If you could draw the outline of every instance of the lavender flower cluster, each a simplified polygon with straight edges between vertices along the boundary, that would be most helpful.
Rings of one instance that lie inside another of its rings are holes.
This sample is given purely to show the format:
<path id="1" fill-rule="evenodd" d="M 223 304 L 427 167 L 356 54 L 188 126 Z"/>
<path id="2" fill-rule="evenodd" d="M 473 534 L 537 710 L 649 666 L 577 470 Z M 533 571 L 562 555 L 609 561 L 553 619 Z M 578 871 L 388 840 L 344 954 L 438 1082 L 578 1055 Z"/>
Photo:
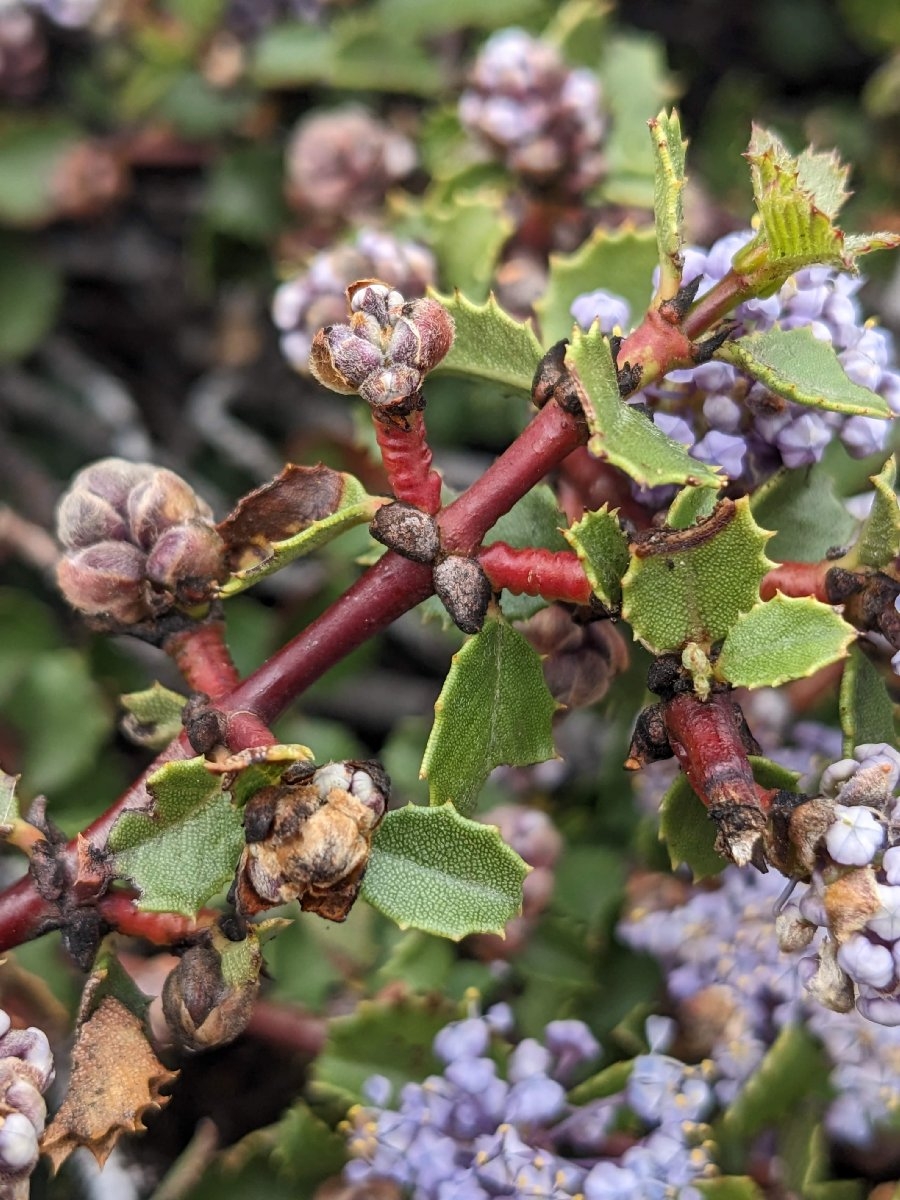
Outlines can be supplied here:
<path id="1" fill-rule="evenodd" d="M 537 185 L 561 183 L 573 194 L 582 193 L 600 178 L 602 167 L 600 150 L 606 126 L 599 80 L 589 69 L 568 69 L 553 46 L 515 27 L 495 32 L 484 45 L 474 64 L 469 86 L 461 95 L 458 108 L 461 124 L 494 152 L 512 172 Z"/>
<path id="2" fill-rule="evenodd" d="M 272 310 L 274 323 L 281 332 L 281 349 L 291 366 L 302 373 L 309 373 L 309 356 L 314 336 L 320 328 L 346 320 L 346 287 L 354 281 L 365 279 L 391 279 L 393 288 L 409 299 L 423 296 L 428 286 L 436 282 L 436 262 L 430 251 L 415 242 L 399 240 L 391 234 L 371 229 L 362 229 L 354 241 L 317 254 L 304 272 L 283 283 L 275 293 Z"/>
<path id="3" fill-rule="evenodd" d="M 652 954 L 665 970 L 668 992 L 677 1009 L 681 1032 L 694 1053 L 707 1055 L 716 1063 L 712 1085 L 719 1104 L 727 1105 L 741 1092 L 782 1030 L 799 1022 L 819 1038 L 832 1065 L 831 1082 L 835 1095 L 826 1117 L 826 1129 L 833 1138 L 863 1148 L 872 1144 L 879 1130 L 900 1114 L 900 988 L 897 965 L 900 937 L 900 878 L 895 789 L 900 778 L 900 755 L 889 746 L 857 746 L 854 758 L 835 763 L 822 775 L 821 790 L 836 797 L 820 802 L 821 847 L 811 884 L 785 905 L 788 881 L 774 870 L 765 875 L 729 867 L 721 875 L 718 888 L 686 886 L 673 905 L 671 887 L 638 898 L 617 931 L 630 947 Z"/>
<path id="4" fill-rule="evenodd" d="M 782 466 L 795 469 L 818 462 L 835 434 L 853 457 L 864 457 L 884 449 L 890 423 L 866 416 L 850 416 L 804 407 L 788 402 L 725 362 L 712 361 L 690 369 L 676 370 L 631 398 L 650 406 L 655 423 L 700 461 L 721 466 L 729 478 L 753 487 Z M 850 380 L 883 396 L 894 413 L 900 413 L 900 376 L 891 334 L 864 319 L 856 294 L 864 282 L 823 267 L 811 267 L 791 276 L 774 296 L 740 304 L 734 315 L 741 333 L 766 331 L 776 325 L 785 330 L 808 327 L 816 338 L 831 344 Z M 734 254 L 754 236 L 748 229 L 719 239 L 708 251 L 691 246 L 685 250 L 684 284 L 700 279 L 701 296 L 729 272 Z M 600 290 L 578 296 L 570 308 L 575 321 L 586 330 L 597 319 L 603 332 L 629 328 L 631 316 L 628 303 L 619 296 Z"/>
<path id="5" fill-rule="evenodd" d="M 510 1052 L 503 1078 L 490 1051 L 512 1029 L 509 1006 L 497 1005 L 484 1016 L 451 1023 L 438 1033 L 432 1049 L 445 1066 L 441 1075 L 404 1085 L 392 1106 L 391 1083 L 381 1075 L 366 1081 L 368 1104 L 350 1113 L 349 1146 L 352 1158 L 344 1173 L 353 1185 L 393 1180 L 415 1200 L 487 1200 L 498 1195 L 563 1200 L 577 1195 L 585 1200 L 701 1200 L 693 1182 L 716 1175 L 705 1119 L 716 1104 L 706 1066 L 690 1067 L 656 1049 L 635 1059 L 627 1084 L 621 1092 L 576 1108 L 567 1100 L 566 1087 L 574 1073 L 597 1058 L 601 1048 L 580 1020 L 555 1020 L 546 1027 L 543 1041 L 526 1037 Z M 650 1036 L 668 1036 L 670 1022 L 657 1017 L 648 1023 Z"/>

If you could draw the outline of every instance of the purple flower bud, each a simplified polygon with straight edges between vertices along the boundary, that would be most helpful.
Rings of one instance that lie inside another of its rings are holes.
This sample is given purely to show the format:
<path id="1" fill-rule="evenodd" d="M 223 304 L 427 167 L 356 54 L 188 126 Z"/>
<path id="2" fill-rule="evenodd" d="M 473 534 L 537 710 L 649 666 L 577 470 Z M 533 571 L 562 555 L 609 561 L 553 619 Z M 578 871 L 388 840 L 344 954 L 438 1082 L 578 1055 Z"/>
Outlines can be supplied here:
<path id="1" fill-rule="evenodd" d="M 845 806 L 837 803 L 834 808 L 836 819 L 826 833 L 826 845 L 830 854 L 835 861 L 845 865 L 864 866 L 871 862 L 884 841 L 884 829 L 874 814 L 867 808 Z"/>
<path id="2" fill-rule="evenodd" d="M 446 1063 L 453 1063 L 462 1059 L 476 1059 L 484 1055 L 488 1047 L 490 1036 L 490 1028 L 483 1018 L 471 1018 L 462 1021 L 452 1022 L 439 1031 L 433 1042 L 433 1050 L 436 1056 Z"/>
<path id="3" fill-rule="evenodd" d="M 565 1090 L 559 1083 L 540 1074 L 534 1074 L 513 1084 L 509 1091 L 506 1103 L 506 1119 L 517 1127 L 548 1125 L 560 1117 L 565 1110 L 566 1100 Z"/>
<path id="4" fill-rule="evenodd" d="M 657 412 L 653 414 L 653 422 L 669 437 L 688 447 L 692 446 L 696 439 L 691 427 L 683 418 L 663 412 Z"/>
<path id="5" fill-rule="evenodd" d="M 368 1078 L 363 1085 L 362 1090 L 365 1099 L 371 1104 L 382 1109 L 389 1103 L 393 1088 L 391 1081 L 384 1075 L 375 1075 Z"/>
<path id="6" fill-rule="evenodd" d="M 594 1166 L 588 1174 L 583 1185 L 584 1200 L 633 1200 L 643 1194 L 638 1176 L 631 1170 L 607 1161 L 603 1161 Z"/>
<path id="7" fill-rule="evenodd" d="M 831 431 L 819 413 L 803 413 L 784 426 L 776 435 L 774 440 L 786 467 L 793 468 L 809 465 L 818 462 L 831 439 Z"/>
<path id="8" fill-rule="evenodd" d="M 550 1022 L 546 1027 L 544 1033 L 544 1040 L 547 1047 L 556 1057 L 556 1065 L 553 1075 L 565 1083 L 578 1068 L 594 1061 L 600 1056 L 601 1046 L 587 1025 L 582 1021 L 575 1019 L 561 1019 Z"/>
<path id="9" fill-rule="evenodd" d="M 900 940 L 900 888 L 888 885 L 878 885 L 877 890 L 881 906 L 877 912 L 866 922 L 866 930 L 874 934 L 885 941 L 892 942 Z"/>
<path id="10" fill-rule="evenodd" d="M 894 965 L 891 953 L 886 947 L 872 942 L 861 934 L 854 934 L 838 948 L 837 960 L 842 969 L 857 982 L 877 988 L 885 988 L 894 976 Z"/>
<path id="11" fill-rule="evenodd" d="M 572 303 L 570 310 L 572 317 L 582 329 L 589 330 L 595 321 L 598 321 L 601 331 L 606 334 L 611 333 L 617 326 L 624 330 L 630 329 L 630 306 L 626 300 L 615 294 L 602 289 L 578 296 Z"/>
<path id="12" fill-rule="evenodd" d="M 534 1038 L 526 1038 L 521 1041 L 511 1053 L 507 1068 L 507 1078 L 514 1084 L 533 1076 L 546 1076 L 549 1072 L 552 1062 L 551 1052 Z"/>
<path id="13" fill-rule="evenodd" d="M 869 997 L 860 996 L 856 1002 L 857 1011 L 867 1019 L 877 1024 L 890 1027 L 900 1026 L 900 996 L 885 997 L 874 995 Z"/>
<path id="14" fill-rule="evenodd" d="M 729 478 L 737 478 L 742 474 L 747 448 L 744 438 L 713 429 L 691 448 L 692 456 L 703 462 L 720 466 Z"/>
<path id="15" fill-rule="evenodd" d="M 24 1176 L 30 1173 L 38 1162 L 38 1137 L 33 1125 L 25 1116 L 17 1112 L 11 1112 L 0 1119 L 0 1174 Z"/>
<path id="16" fill-rule="evenodd" d="M 849 418 L 843 425 L 840 431 L 840 438 L 852 458 L 862 458 L 879 453 L 884 447 L 890 427 L 886 421 L 864 416 L 857 415 Z"/>
<path id="17" fill-rule="evenodd" d="M 900 885 L 900 846 L 895 846 L 888 849 L 885 853 L 882 860 L 882 866 L 885 871 L 888 884 L 893 885 Z"/>

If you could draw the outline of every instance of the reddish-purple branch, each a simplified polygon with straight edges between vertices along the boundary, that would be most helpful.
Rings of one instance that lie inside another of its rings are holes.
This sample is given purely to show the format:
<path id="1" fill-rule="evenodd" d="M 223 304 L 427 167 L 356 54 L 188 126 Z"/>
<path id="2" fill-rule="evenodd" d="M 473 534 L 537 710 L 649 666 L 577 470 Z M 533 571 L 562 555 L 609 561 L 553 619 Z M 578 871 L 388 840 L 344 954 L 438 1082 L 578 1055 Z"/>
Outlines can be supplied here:
<path id="1" fill-rule="evenodd" d="M 440 510 L 442 481 L 440 475 L 431 467 L 432 453 L 427 442 L 423 412 L 413 412 L 406 420 L 406 426 L 385 422 L 373 414 L 373 422 L 378 443 L 391 488 L 396 498 L 416 506 L 433 516 Z"/>
<path id="2" fill-rule="evenodd" d="M 217 706 L 228 718 L 228 748 L 235 752 L 257 743 L 242 741 L 258 725 L 236 719 L 246 713 L 269 725 L 299 694 L 351 651 L 432 594 L 431 569 L 389 552 L 316 620 L 225 697 L 218 698 Z M 579 421 L 551 404 L 542 409 L 524 432 L 472 487 L 439 515 L 446 548 L 472 554 L 495 521 L 585 439 L 585 429 Z M 0 895 L 0 952 L 30 939 L 59 923 L 54 908 L 39 896 L 29 875 Z M 152 800 L 146 788 L 146 777 L 166 762 L 187 758 L 194 755 L 185 735 L 180 735 L 82 836 L 97 847 L 104 847 L 111 829 L 123 811 L 148 808 Z M 66 846 L 66 864 L 72 872 L 76 864 L 77 841 Z"/>
<path id="3" fill-rule="evenodd" d="M 555 552 L 539 548 L 516 549 L 503 542 L 495 542 L 479 551 L 479 561 L 496 591 L 505 588 L 516 594 L 538 595 L 546 599 L 587 605 L 592 595 L 592 589 L 583 567 L 576 555 L 570 551 Z"/>
<path id="4" fill-rule="evenodd" d="M 760 596 L 763 601 L 772 599 L 778 591 L 789 597 L 813 597 L 825 603 L 831 603 L 826 590 L 826 576 L 834 564 L 827 561 L 812 563 L 786 561 L 774 568 L 765 575 L 760 586 Z"/>
<path id="5" fill-rule="evenodd" d="M 114 929 L 127 936 L 138 937 L 160 946 L 169 946 L 182 941 L 211 926 L 220 915 L 211 910 L 202 910 L 195 919 L 176 913 L 142 911 L 135 906 L 136 893 L 129 890 L 108 892 L 99 899 L 97 907 L 103 920 Z"/>

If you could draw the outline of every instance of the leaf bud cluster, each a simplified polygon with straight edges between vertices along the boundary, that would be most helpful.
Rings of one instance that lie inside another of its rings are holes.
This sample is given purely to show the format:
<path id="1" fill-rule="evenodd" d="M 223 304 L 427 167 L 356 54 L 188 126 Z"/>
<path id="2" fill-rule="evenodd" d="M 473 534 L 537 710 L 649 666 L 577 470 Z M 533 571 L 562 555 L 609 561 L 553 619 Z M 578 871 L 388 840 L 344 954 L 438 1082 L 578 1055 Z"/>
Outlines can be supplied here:
<path id="1" fill-rule="evenodd" d="M 311 373 L 326 387 L 343 394 L 359 394 L 375 411 L 388 417 L 403 416 L 423 406 L 421 390 L 424 377 L 445 357 L 452 345 L 455 331 L 452 317 L 437 301 L 427 298 L 406 301 L 400 292 L 377 280 L 359 280 L 346 288 L 350 310 L 349 323 L 331 325 L 319 330 L 313 341 L 309 362 Z"/>
<path id="2" fill-rule="evenodd" d="M 334 921 L 344 921 L 357 897 L 368 862 L 372 837 L 386 811 L 390 788 L 389 778 L 378 763 L 350 761 L 315 766 L 304 762 L 286 770 L 279 783 L 259 790 L 247 803 L 244 816 L 246 844 L 238 866 L 234 890 L 235 904 L 242 915 L 252 915 L 268 908 L 298 900 L 302 909 Z"/>
<path id="3" fill-rule="evenodd" d="M 57 535 L 65 550 L 57 571 L 59 585 L 67 600 L 81 613 L 118 625 L 131 625 L 160 616 L 174 607 L 189 608 L 209 600 L 212 583 L 224 576 L 224 544 L 213 523 L 211 509 L 182 478 L 166 469 L 110 457 L 79 471 L 57 506 Z"/>
<path id="4" fill-rule="evenodd" d="M 0 1009 L 0 1132 L 0 1195 L 13 1197 L 28 1196 L 27 1178 L 36 1166 L 39 1153 L 38 1140 L 44 1129 L 46 1118 L 46 1104 L 42 1096 L 54 1078 L 53 1058 L 46 1036 L 37 1028 L 12 1029 L 8 1014 Z"/>

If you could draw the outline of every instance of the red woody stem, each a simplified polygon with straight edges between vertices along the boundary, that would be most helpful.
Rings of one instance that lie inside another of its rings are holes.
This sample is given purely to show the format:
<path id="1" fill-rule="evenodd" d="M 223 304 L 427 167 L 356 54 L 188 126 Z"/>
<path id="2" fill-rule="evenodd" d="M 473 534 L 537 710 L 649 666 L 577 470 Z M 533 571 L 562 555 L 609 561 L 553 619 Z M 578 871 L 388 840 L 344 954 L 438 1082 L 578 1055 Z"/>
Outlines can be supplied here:
<path id="1" fill-rule="evenodd" d="M 478 559 L 495 590 L 505 588 L 514 593 L 540 596 L 546 599 L 586 605 L 591 600 L 592 590 L 581 562 L 572 551 L 556 552 L 541 548 L 516 549 L 503 542 L 495 542 L 479 551 Z"/>
<path id="2" fill-rule="evenodd" d="M 381 420 L 373 413 L 373 422 L 377 440 L 390 484 L 396 498 L 416 506 L 434 516 L 441 508 L 441 476 L 431 467 L 432 453 L 427 442 L 423 412 L 411 413 L 403 426 Z"/>

